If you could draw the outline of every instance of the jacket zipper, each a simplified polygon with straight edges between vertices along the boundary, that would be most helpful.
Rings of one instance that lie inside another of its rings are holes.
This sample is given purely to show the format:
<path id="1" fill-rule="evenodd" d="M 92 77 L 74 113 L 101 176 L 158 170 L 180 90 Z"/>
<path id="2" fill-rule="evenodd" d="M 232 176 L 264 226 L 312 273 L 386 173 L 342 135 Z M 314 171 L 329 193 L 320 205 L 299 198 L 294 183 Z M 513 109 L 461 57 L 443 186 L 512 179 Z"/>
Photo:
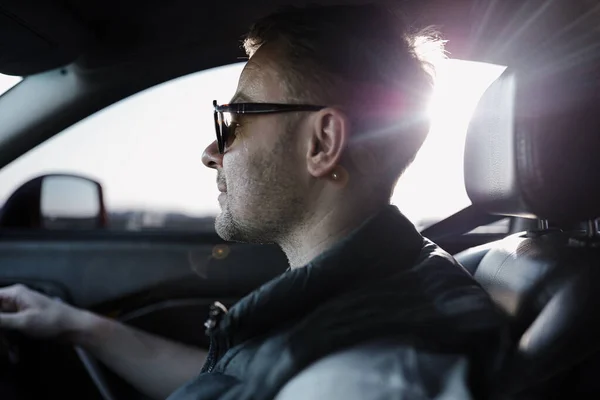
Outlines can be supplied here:
<path id="1" fill-rule="evenodd" d="M 218 336 L 218 326 L 223 317 L 227 312 L 227 308 L 219 302 L 215 302 L 211 305 L 208 318 L 204 325 L 206 329 L 205 333 L 210 339 L 209 350 L 205 364 L 201 372 L 204 373 L 209 373 L 213 371 L 220 357 L 221 348 Z"/>

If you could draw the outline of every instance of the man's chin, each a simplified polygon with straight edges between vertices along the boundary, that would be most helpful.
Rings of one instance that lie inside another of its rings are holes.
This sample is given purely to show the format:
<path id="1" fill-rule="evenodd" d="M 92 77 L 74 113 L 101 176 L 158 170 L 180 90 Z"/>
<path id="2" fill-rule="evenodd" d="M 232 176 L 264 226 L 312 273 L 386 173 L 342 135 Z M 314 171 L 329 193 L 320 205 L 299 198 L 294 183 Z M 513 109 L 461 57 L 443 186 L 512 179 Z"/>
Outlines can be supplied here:
<path id="1" fill-rule="evenodd" d="M 231 236 L 232 236 L 231 228 L 230 225 L 232 225 L 226 222 L 228 221 L 224 221 L 224 218 L 223 213 L 225 212 L 224 210 L 216 217 L 215 222 L 215 228 L 216 232 L 218 235 L 220 237 L 224 240 L 228 241 L 232 240 Z"/>
<path id="2" fill-rule="evenodd" d="M 246 230 L 240 228 L 233 218 L 228 209 L 224 208 L 222 212 L 215 218 L 215 230 L 219 237 L 226 241 L 257 244 L 270 244 L 275 242 L 267 239 L 261 235 L 252 234 Z"/>
<path id="3" fill-rule="evenodd" d="M 242 241 L 239 237 L 239 233 L 236 225 L 234 222 L 232 217 L 227 208 L 223 207 L 222 213 L 218 214 L 215 220 L 215 230 L 219 237 L 226 241 Z"/>

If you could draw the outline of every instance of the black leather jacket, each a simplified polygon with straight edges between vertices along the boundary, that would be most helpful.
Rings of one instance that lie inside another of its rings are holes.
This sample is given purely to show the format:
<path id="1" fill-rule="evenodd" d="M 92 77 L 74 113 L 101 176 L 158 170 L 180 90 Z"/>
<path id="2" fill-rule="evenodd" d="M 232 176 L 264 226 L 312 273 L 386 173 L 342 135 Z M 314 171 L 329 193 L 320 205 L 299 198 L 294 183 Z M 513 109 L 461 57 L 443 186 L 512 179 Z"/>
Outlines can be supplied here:
<path id="1" fill-rule="evenodd" d="M 454 355 L 467 361 L 462 385 L 476 398 L 486 398 L 492 376 L 500 363 L 506 336 L 506 320 L 484 291 L 453 258 L 433 243 L 421 236 L 410 222 L 393 206 L 389 206 L 364 224 L 345 239 L 304 267 L 287 271 L 242 299 L 226 313 L 216 310 L 210 321 L 211 348 L 207 362 L 198 377 L 172 395 L 169 400 L 206 399 L 273 399 L 289 381 L 316 361 L 354 346 L 379 340 L 398 344 L 399 355 L 409 348 L 414 355 Z M 435 398 L 451 370 L 448 363 L 425 362 L 432 387 L 419 388 L 429 398 Z M 402 378 L 410 385 L 424 385 L 423 379 L 410 379 L 411 366 L 405 365 Z"/>

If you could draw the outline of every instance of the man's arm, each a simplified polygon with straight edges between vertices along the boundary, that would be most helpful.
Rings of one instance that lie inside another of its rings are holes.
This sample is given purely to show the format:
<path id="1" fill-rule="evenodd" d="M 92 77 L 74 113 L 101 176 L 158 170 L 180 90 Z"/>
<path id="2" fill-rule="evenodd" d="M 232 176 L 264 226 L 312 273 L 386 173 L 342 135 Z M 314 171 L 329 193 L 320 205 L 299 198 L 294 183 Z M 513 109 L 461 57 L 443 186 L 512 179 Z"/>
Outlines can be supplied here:
<path id="1" fill-rule="evenodd" d="M 206 357 L 206 352 L 200 349 L 171 341 L 88 312 L 83 312 L 75 330 L 68 335 L 71 343 L 83 347 L 142 392 L 155 399 L 164 399 L 172 392 L 195 376 L 199 374 Z"/>
<path id="2" fill-rule="evenodd" d="M 34 337 L 43 338 L 64 338 L 74 345 L 83 347 L 142 392 L 155 399 L 163 399 L 180 386 L 198 374 L 206 357 L 206 352 L 200 349 L 173 342 L 83 310 L 77 309 L 19 285 L 0 289 L 0 327 L 17 330 Z"/>

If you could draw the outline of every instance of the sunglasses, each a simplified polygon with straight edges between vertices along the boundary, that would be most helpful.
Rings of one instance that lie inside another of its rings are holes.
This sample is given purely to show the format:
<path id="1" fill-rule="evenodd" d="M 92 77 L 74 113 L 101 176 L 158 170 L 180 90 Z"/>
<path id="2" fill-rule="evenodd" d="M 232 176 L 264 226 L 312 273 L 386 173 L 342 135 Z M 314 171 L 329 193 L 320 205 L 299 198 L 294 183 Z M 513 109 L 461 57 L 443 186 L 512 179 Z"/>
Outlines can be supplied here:
<path id="1" fill-rule="evenodd" d="M 226 145 L 235 127 L 233 127 L 233 115 L 242 114 L 268 114 L 289 112 L 310 111 L 318 111 L 326 107 L 322 106 L 299 104 L 256 103 L 238 103 L 218 105 L 216 100 L 213 101 L 215 126 L 219 153 L 222 154 L 225 152 Z"/>

